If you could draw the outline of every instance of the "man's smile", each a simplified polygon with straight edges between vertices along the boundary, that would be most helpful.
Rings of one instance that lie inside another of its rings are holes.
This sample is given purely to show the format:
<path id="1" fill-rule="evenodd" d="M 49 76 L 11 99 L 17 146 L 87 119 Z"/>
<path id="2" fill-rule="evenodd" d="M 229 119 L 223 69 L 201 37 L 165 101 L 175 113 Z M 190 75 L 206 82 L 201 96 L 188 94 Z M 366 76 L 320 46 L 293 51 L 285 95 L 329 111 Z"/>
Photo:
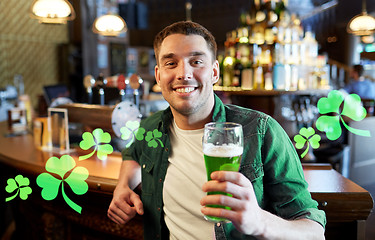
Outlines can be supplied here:
<path id="1" fill-rule="evenodd" d="M 177 92 L 182 93 L 189 93 L 195 90 L 197 88 L 193 87 L 180 87 L 173 89 Z"/>

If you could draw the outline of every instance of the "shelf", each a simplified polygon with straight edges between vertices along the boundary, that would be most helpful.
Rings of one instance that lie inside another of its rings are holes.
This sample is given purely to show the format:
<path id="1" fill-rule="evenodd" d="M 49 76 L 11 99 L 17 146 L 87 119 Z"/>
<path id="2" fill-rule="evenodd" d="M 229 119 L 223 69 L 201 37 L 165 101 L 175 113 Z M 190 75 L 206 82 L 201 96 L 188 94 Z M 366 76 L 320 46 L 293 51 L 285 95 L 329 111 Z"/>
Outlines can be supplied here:
<path id="1" fill-rule="evenodd" d="M 276 96 L 288 94 L 295 95 L 327 95 L 328 93 L 331 89 L 323 89 L 301 90 L 293 91 L 271 90 L 243 90 L 242 88 L 238 87 L 228 87 L 214 86 L 214 91 L 217 92 L 222 92 L 228 95 L 235 95 L 256 96 Z"/>

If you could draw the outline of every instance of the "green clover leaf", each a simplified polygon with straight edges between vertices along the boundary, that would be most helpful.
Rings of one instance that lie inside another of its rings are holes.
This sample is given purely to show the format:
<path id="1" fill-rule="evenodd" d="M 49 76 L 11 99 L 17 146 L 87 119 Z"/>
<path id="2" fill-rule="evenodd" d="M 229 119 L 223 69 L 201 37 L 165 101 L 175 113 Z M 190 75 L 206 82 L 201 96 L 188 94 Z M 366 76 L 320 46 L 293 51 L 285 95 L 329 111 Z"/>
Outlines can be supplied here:
<path id="1" fill-rule="evenodd" d="M 307 147 L 305 151 L 301 154 L 301 158 L 302 158 L 307 154 L 309 150 L 309 146 L 311 145 L 311 147 L 315 149 L 319 148 L 320 144 L 321 137 L 317 134 L 315 134 L 315 130 L 311 127 L 307 128 L 302 128 L 299 133 L 299 134 L 294 137 L 294 141 L 296 142 L 296 145 L 295 145 L 297 149 L 302 149 L 305 145 L 307 142 Z"/>
<path id="2" fill-rule="evenodd" d="M 326 99 L 325 97 L 320 98 L 317 104 L 318 109 L 321 114 L 325 114 L 334 112 L 339 114 L 339 110 L 340 106 L 344 100 L 344 96 L 340 91 L 334 90 L 330 92 L 329 93 Z"/>
<path id="3" fill-rule="evenodd" d="M 36 181 L 39 187 L 43 188 L 41 194 L 45 200 L 52 200 L 56 198 L 58 194 L 61 185 L 62 195 L 67 204 L 74 210 L 81 214 L 82 208 L 71 200 L 65 193 L 64 182 L 68 184 L 74 193 L 78 195 L 82 195 L 88 191 L 88 186 L 85 181 L 88 177 L 89 174 L 87 169 L 83 167 L 76 167 L 75 168 L 76 164 L 73 158 L 68 155 L 63 155 L 60 159 L 56 157 L 52 157 L 47 160 L 45 168 L 47 171 L 47 173 L 42 173 L 37 177 Z M 67 177 L 67 172 L 71 171 L 69 175 Z M 51 173 L 55 174 L 55 176 L 50 174 Z M 58 178 L 54 177 L 58 175 Z"/>
<path id="4" fill-rule="evenodd" d="M 156 148 L 158 145 L 158 141 L 163 148 L 164 146 L 162 142 L 159 138 L 161 138 L 163 134 L 156 129 L 152 130 L 154 131 L 148 131 L 146 136 L 145 139 L 148 143 L 148 146 L 151 147 Z"/>
<path id="5" fill-rule="evenodd" d="M 345 100 L 342 113 L 341 114 L 346 116 L 349 117 L 355 121 L 359 121 L 363 120 L 366 116 L 366 109 L 362 106 L 361 102 L 361 98 L 356 94 L 351 94 L 345 98 Z"/>
<path id="6" fill-rule="evenodd" d="M 298 134 L 298 136 L 297 134 L 294 138 L 294 140 L 296 143 L 295 145 L 297 149 L 302 149 L 305 145 L 307 141 L 307 139 Z"/>
<path id="7" fill-rule="evenodd" d="M 340 123 L 340 116 L 325 116 L 325 115 L 319 117 L 316 122 L 316 126 L 318 130 L 326 132 L 326 135 L 328 139 L 333 141 L 334 140 L 338 139 L 341 136 L 342 132 L 341 126 Z"/>
<path id="8" fill-rule="evenodd" d="M 317 119 L 316 124 L 317 129 L 321 131 L 326 132 L 326 135 L 329 140 L 336 140 L 341 136 L 342 132 L 340 122 L 351 132 L 358 135 L 365 136 L 370 136 L 370 132 L 367 130 L 354 129 L 346 124 L 342 117 L 342 115 L 350 118 L 355 121 L 360 121 L 364 119 L 366 115 L 366 110 L 361 105 L 361 100 L 359 96 L 355 94 L 351 94 L 344 98 L 344 95 L 340 91 L 334 90 L 328 94 L 327 98 L 323 97 L 324 98 L 319 99 L 317 106 L 320 114 L 335 113 L 338 115 L 332 116 L 321 116 Z M 340 106 L 344 100 L 343 109 L 340 114 Z"/>
<path id="9" fill-rule="evenodd" d="M 144 139 L 144 135 L 146 131 L 144 128 L 139 128 L 136 133 L 135 135 L 136 139 L 140 141 Z"/>
<path id="10" fill-rule="evenodd" d="M 125 141 L 130 139 L 130 141 L 126 144 L 126 148 L 128 148 L 134 141 L 136 137 L 136 133 L 139 128 L 140 124 L 138 121 L 128 121 L 125 126 L 120 129 L 121 134 L 122 132 L 121 138 Z"/>
<path id="11" fill-rule="evenodd" d="M 82 138 L 83 139 L 80 143 L 79 146 L 80 144 L 81 149 L 86 150 L 91 149 L 89 148 L 95 147 L 93 151 L 89 154 L 82 156 L 79 157 L 79 161 L 84 160 L 89 158 L 94 155 L 97 150 L 97 157 L 101 160 L 105 160 L 107 159 L 107 155 L 112 153 L 113 151 L 113 147 L 109 144 L 111 140 L 111 137 L 109 133 L 105 132 L 104 133 L 102 129 L 98 128 L 94 130 L 92 134 L 88 132 L 83 133 Z"/>
<path id="12" fill-rule="evenodd" d="M 13 200 L 19 193 L 21 199 L 24 200 L 25 200 L 29 197 L 27 196 L 32 193 L 32 189 L 29 186 L 30 182 L 28 178 L 21 175 L 18 175 L 14 178 L 16 179 L 9 178 L 7 181 L 7 185 L 5 189 L 8 193 L 11 193 L 17 189 L 17 192 L 12 196 L 5 199 L 6 202 Z"/>

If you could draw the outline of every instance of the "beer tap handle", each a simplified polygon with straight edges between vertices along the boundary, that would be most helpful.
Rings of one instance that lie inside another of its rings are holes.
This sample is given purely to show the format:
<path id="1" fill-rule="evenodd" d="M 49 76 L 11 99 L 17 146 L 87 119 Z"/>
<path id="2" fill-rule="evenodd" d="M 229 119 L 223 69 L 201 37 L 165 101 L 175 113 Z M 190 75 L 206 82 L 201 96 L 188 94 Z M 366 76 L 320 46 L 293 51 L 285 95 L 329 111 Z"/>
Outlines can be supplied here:
<path id="1" fill-rule="evenodd" d="M 122 74 L 120 74 L 117 79 L 117 87 L 118 87 L 121 100 L 122 101 L 126 100 L 125 99 L 125 97 L 126 81 L 125 76 Z"/>
<path id="2" fill-rule="evenodd" d="M 93 76 L 91 75 L 86 75 L 83 80 L 83 84 L 86 89 L 86 90 L 88 97 L 88 103 L 91 104 L 92 104 L 93 95 L 92 91 L 92 87 L 95 86 L 95 82 L 96 82 Z"/>
<path id="3" fill-rule="evenodd" d="M 106 79 L 104 77 L 102 73 L 101 72 L 97 78 L 96 85 L 99 89 L 100 103 L 100 105 L 105 105 L 105 98 L 104 87 L 106 83 Z"/>
<path id="4" fill-rule="evenodd" d="M 134 103 L 137 107 L 139 110 L 139 95 L 140 81 L 140 77 L 136 74 L 132 74 L 129 79 L 129 82 L 131 87 L 134 91 L 133 90 L 134 99 Z"/>

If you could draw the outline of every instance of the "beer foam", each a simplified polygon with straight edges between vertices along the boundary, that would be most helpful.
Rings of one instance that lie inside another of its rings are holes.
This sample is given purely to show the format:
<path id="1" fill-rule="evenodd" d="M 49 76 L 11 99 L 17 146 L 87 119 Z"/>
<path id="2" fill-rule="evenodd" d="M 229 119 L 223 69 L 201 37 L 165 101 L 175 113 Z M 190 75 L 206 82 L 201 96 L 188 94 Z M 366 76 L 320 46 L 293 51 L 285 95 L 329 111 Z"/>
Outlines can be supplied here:
<path id="1" fill-rule="evenodd" d="M 226 144 L 219 146 L 215 146 L 214 144 L 208 143 L 203 145 L 203 153 L 208 156 L 217 157 L 231 157 L 238 156 L 242 155 L 243 151 L 243 148 L 237 145 L 233 144 Z"/>

